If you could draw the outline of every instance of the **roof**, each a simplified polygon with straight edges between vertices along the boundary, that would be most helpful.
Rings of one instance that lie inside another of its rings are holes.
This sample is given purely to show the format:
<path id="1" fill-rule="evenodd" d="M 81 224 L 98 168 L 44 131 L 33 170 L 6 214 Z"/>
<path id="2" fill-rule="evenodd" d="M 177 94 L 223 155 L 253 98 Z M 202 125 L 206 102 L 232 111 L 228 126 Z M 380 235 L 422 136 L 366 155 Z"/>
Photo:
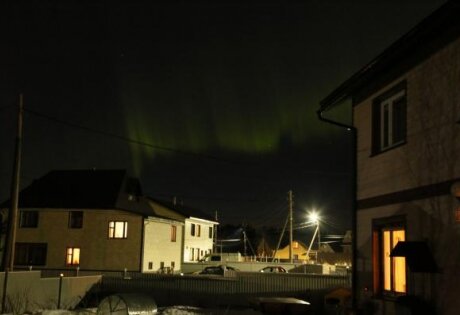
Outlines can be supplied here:
<path id="1" fill-rule="evenodd" d="M 34 181 L 27 187 L 20 192 L 19 199 L 19 208 L 34 208 L 101 209 L 116 209 L 119 201 L 119 197 L 122 192 L 129 193 L 128 190 L 141 190 L 137 180 L 126 178 L 126 170 L 55 170 Z M 7 208 L 10 204 L 10 199 L 1 204 L 0 207 Z"/>
<path id="2" fill-rule="evenodd" d="M 455 39 L 459 37 L 460 31 L 460 0 L 452 0 L 447 2 L 437 10 L 404 35 L 356 73 L 340 85 L 328 95 L 320 102 L 320 113 L 337 105 L 342 101 L 351 97 L 354 99 L 366 96 L 373 91 L 395 79 L 404 72 L 418 64 L 429 56 Z"/>
<path id="3" fill-rule="evenodd" d="M 151 200 L 167 208 L 172 210 L 185 217 L 190 218 L 192 217 L 206 220 L 214 222 L 217 222 L 214 217 L 210 214 L 206 213 L 203 211 L 178 203 L 170 202 L 149 197 Z"/>

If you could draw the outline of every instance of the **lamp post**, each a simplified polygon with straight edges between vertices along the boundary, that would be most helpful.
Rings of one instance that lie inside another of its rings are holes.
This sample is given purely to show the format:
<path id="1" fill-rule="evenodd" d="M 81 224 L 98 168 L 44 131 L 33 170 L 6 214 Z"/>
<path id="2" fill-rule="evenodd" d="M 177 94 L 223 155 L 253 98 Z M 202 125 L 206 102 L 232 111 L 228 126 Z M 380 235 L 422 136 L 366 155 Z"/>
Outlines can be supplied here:
<path id="1" fill-rule="evenodd" d="M 307 251 L 307 259 L 309 256 L 309 254 L 315 238 L 317 234 L 318 236 L 318 251 L 319 253 L 321 243 L 320 238 L 320 226 L 319 224 L 320 218 L 319 214 L 315 211 L 311 211 L 310 213 L 309 211 L 308 217 L 309 221 L 308 222 L 309 225 L 307 226 L 316 226 L 316 228 L 310 243 L 309 247 Z"/>

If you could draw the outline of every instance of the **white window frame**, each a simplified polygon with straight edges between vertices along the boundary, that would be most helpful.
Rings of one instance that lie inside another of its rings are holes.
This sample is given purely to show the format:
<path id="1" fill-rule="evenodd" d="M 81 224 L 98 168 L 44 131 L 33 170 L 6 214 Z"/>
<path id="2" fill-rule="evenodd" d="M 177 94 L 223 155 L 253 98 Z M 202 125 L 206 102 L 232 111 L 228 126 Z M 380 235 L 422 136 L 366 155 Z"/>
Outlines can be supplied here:
<path id="1" fill-rule="evenodd" d="M 393 106 L 395 102 L 400 100 L 401 98 L 405 97 L 406 91 L 402 89 L 401 91 L 390 97 L 386 99 L 380 103 L 380 151 L 383 151 L 404 142 L 404 138 L 398 141 L 395 141 L 393 137 Z M 388 107 L 388 117 L 387 115 L 388 121 L 388 129 L 385 133 L 385 108 Z M 385 135 L 388 139 L 388 143 L 386 146 L 384 143 Z"/>

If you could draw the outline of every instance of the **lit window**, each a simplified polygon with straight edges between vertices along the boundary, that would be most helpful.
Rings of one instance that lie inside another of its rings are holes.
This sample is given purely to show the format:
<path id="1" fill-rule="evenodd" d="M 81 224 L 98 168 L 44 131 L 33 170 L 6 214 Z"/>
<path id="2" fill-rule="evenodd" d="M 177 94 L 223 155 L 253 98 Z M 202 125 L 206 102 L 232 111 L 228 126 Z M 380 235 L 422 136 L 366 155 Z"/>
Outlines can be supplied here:
<path id="1" fill-rule="evenodd" d="M 176 242 L 177 227 L 174 225 L 172 225 L 171 228 L 171 242 Z"/>
<path id="2" fill-rule="evenodd" d="M 66 261 L 66 265 L 71 266 L 80 264 L 80 248 L 73 247 L 69 247 L 68 249 L 67 247 Z"/>
<path id="3" fill-rule="evenodd" d="M 390 254 L 399 241 L 405 241 L 405 229 L 400 225 L 390 224 L 392 225 L 374 226 L 373 239 L 373 268 L 374 290 L 377 294 L 404 294 L 407 292 L 406 285 L 406 257 L 391 257 Z"/>
<path id="4" fill-rule="evenodd" d="M 108 237 L 111 238 L 116 238 L 120 239 L 127 238 L 128 222 L 126 221 L 110 221 L 109 224 L 109 230 Z"/>
<path id="5" fill-rule="evenodd" d="M 403 143 L 406 141 L 406 86 L 404 81 L 378 97 L 373 102 L 372 125 L 372 153 L 375 154 L 384 151 Z"/>
<path id="6" fill-rule="evenodd" d="M 458 207 L 455 211 L 455 220 L 458 224 L 460 221 L 460 207 Z"/>
<path id="7" fill-rule="evenodd" d="M 405 230 L 388 230 L 383 232 L 383 265 L 384 291 L 392 291 L 402 293 L 406 293 L 406 266 L 405 257 L 390 257 L 391 250 L 395 247 L 398 241 L 405 241 Z"/>
<path id="8" fill-rule="evenodd" d="M 293 242 L 293 247 L 294 249 L 298 249 L 299 247 L 299 243 L 296 241 Z"/>
<path id="9" fill-rule="evenodd" d="M 83 224 L 83 211 L 70 211 L 69 214 L 69 220 L 68 224 L 69 228 L 73 228 L 75 229 L 82 228 Z"/>

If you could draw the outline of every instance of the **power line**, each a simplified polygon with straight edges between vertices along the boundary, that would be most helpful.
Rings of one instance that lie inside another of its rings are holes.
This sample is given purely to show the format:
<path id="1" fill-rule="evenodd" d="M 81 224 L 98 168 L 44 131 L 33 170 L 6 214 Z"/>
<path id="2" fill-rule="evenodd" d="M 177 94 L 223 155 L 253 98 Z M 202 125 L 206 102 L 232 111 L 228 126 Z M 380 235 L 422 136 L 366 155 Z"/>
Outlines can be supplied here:
<path id="1" fill-rule="evenodd" d="M 87 131 L 93 133 L 112 138 L 134 144 L 147 147 L 158 150 L 165 151 L 172 153 L 193 156 L 227 163 L 236 164 L 242 164 L 242 163 L 225 159 L 219 157 L 197 153 L 189 151 L 180 150 L 156 145 L 146 142 L 111 133 L 101 130 L 96 129 L 89 127 L 66 121 L 44 114 L 28 109 L 24 109 L 24 111 L 30 114 L 61 124 L 71 127 Z"/>
<path id="2" fill-rule="evenodd" d="M 204 154 L 188 151 L 175 149 L 157 145 L 143 141 L 115 134 L 105 131 L 67 121 L 32 110 L 24 108 L 24 112 L 60 124 L 73 128 L 79 129 L 88 132 L 111 138 L 130 143 L 162 151 L 170 152 L 170 153 L 186 155 L 220 162 L 230 164 L 242 166 L 256 166 L 259 164 L 251 163 L 244 163 L 240 161 L 236 161 L 223 158 L 222 157 Z M 325 175 L 348 176 L 352 173 L 346 172 L 329 172 L 317 170 L 302 170 L 302 174 L 317 175 Z"/>

